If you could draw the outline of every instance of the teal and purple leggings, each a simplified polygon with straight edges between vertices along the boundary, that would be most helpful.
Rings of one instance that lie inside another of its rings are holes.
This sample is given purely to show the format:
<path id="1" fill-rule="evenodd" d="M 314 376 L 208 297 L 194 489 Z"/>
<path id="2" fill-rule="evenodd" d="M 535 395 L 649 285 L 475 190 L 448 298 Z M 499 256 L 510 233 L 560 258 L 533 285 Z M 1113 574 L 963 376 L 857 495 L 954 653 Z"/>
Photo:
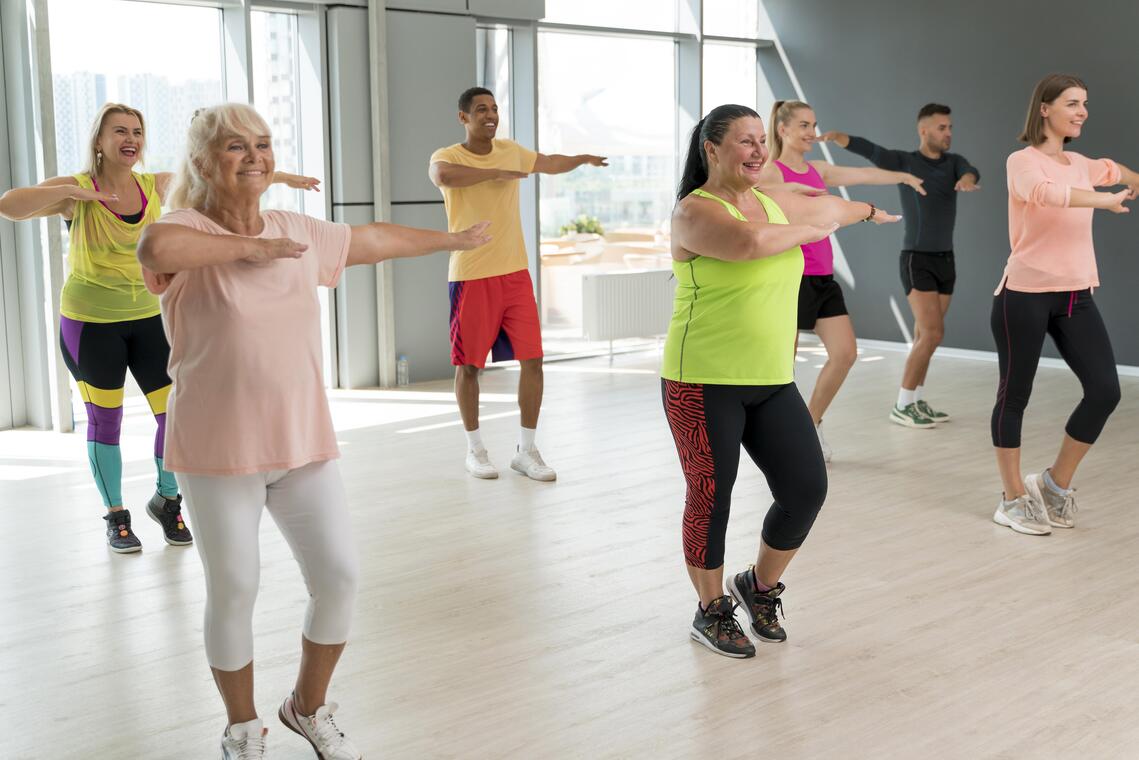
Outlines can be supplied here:
<path id="1" fill-rule="evenodd" d="M 154 456 L 157 469 L 157 491 L 167 498 L 174 498 L 179 492 L 174 476 L 163 468 L 166 408 L 171 381 L 167 374 L 169 351 L 160 316 L 128 321 L 105 323 L 84 322 L 60 316 L 60 344 L 65 363 L 78 385 L 88 417 L 87 445 L 91 470 L 106 507 L 121 506 L 122 457 L 119 444 L 123 410 L 124 386 L 128 368 L 145 395 L 158 424 L 154 447 Z"/>

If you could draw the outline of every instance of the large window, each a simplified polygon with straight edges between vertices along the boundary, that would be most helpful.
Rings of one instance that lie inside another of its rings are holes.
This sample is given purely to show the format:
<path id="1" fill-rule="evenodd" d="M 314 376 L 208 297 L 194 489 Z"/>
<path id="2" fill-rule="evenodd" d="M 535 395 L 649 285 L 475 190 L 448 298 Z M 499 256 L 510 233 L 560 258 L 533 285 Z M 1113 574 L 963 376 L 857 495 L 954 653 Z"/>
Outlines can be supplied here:
<path id="1" fill-rule="evenodd" d="M 296 15 L 289 13 L 253 11 L 250 17 L 251 24 L 254 106 L 267 121 L 272 132 L 274 153 L 277 169 L 292 173 L 302 173 L 299 84 L 299 47 Z M 263 207 L 303 212 L 302 191 L 291 189 L 282 184 L 274 184 L 262 198 Z"/>
<path id="2" fill-rule="evenodd" d="M 673 203 L 677 162 L 675 67 L 676 42 L 654 37 L 617 37 L 548 31 L 539 33 L 539 148 L 542 153 L 607 155 L 608 168 L 584 166 L 566 174 L 541 176 L 540 183 L 542 314 L 551 353 L 584 351 L 583 275 L 612 271 L 668 267 L 667 224 Z"/>
<path id="3" fill-rule="evenodd" d="M 752 45 L 706 42 L 703 47 L 702 88 L 703 110 L 705 114 L 716 106 L 728 103 L 743 105 L 753 108 L 757 108 L 757 67 L 756 48 Z"/>
<path id="4" fill-rule="evenodd" d="M 220 11 L 216 9 L 114 0 L 85 0 L 81 2 L 54 2 L 49 5 L 58 170 L 63 175 L 83 170 L 95 115 L 105 102 L 121 102 L 141 110 L 146 121 L 145 171 L 174 171 L 194 109 L 223 101 Z M 98 31 L 125 26 L 135 31 L 115 44 L 106 44 L 113 36 Z"/>
<path id="5" fill-rule="evenodd" d="M 546 0 L 545 7 L 546 11 L 545 22 L 617 28 L 673 32 L 677 25 L 677 4 L 672 0 Z M 627 61 L 623 56 L 611 60 L 610 65 L 615 70 L 621 68 Z"/>
<path id="6" fill-rule="evenodd" d="M 760 12 L 759 6 L 762 0 L 703 0 L 703 29 L 705 35 L 751 39 L 759 37 L 769 39 L 773 37 L 766 14 Z"/>
<path id="7" fill-rule="evenodd" d="M 496 133 L 497 137 L 510 139 L 513 133 L 512 126 L 513 95 L 511 77 L 511 33 L 509 29 L 497 27 L 478 27 L 476 34 L 476 81 L 478 86 L 485 87 L 493 92 L 499 109 L 499 126 Z"/>
<path id="8" fill-rule="evenodd" d="M 542 177 L 541 186 L 541 220 L 543 236 L 552 235 L 581 215 L 595 218 L 608 230 L 658 227 L 670 214 L 675 176 L 676 150 L 674 76 L 674 43 L 670 40 L 618 38 L 547 32 L 540 35 L 539 52 L 539 134 L 542 153 L 589 153 L 609 156 L 610 167 L 603 169 L 582 168 L 567 174 Z"/>

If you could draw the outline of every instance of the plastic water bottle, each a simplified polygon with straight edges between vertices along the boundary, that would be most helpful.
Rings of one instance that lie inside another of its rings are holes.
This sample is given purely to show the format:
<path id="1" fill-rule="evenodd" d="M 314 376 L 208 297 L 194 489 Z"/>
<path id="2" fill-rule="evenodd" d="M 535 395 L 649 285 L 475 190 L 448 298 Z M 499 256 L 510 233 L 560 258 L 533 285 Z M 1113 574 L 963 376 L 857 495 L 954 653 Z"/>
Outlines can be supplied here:
<path id="1" fill-rule="evenodd" d="M 408 386 L 410 381 L 409 361 L 405 355 L 399 355 L 397 362 L 397 386 Z"/>

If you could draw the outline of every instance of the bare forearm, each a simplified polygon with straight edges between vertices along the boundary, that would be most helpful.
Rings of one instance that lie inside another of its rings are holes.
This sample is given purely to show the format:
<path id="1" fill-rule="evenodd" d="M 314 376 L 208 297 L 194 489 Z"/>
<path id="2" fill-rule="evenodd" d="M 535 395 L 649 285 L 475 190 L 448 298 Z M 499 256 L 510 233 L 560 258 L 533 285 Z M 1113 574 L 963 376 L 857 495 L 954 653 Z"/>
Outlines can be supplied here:
<path id="1" fill-rule="evenodd" d="M 1068 207 L 1075 208 L 1109 209 L 1119 204 L 1120 200 L 1117 193 L 1071 188 L 1068 200 Z"/>
<path id="2" fill-rule="evenodd" d="M 811 225 L 817 225 L 822 226 L 834 223 L 844 226 L 864 220 L 870 215 L 871 205 L 863 202 L 848 201 L 836 196 L 826 196 L 811 199 L 803 204 L 801 209 L 797 215 L 796 221 Z"/>
<path id="3" fill-rule="evenodd" d="M 349 265 L 377 263 L 386 259 L 415 257 L 438 251 L 452 250 L 454 243 L 454 236 L 448 232 L 410 227 L 380 222 L 354 227 L 352 233 L 352 242 L 349 254 Z"/>
<path id="4" fill-rule="evenodd" d="M 1125 166 L 1116 162 L 1121 172 L 1121 183 L 1125 184 L 1133 188 L 1139 186 L 1139 174 Z"/>
<path id="5" fill-rule="evenodd" d="M 590 157 L 589 155 L 582 154 L 571 156 L 559 154 L 547 154 L 540 171 L 545 174 L 557 174 L 569 172 L 583 165 L 589 161 Z"/>
<path id="6" fill-rule="evenodd" d="M 429 175 L 434 183 L 440 187 L 466 187 L 489 181 L 500 179 L 501 175 L 498 169 L 487 169 L 465 166 L 458 164 L 438 163 L 433 165 Z"/>
<path id="7" fill-rule="evenodd" d="M 31 218 L 41 215 L 43 211 L 50 209 L 60 203 L 69 199 L 76 188 L 68 185 L 44 186 L 11 189 L 0 197 L 0 215 L 12 220 L 22 220 Z"/>
<path id="8" fill-rule="evenodd" d="M 745 249 L 746 253 L 740 259 L 754 259 L 777 255 L 800 245 L 817 240 L 820 236 L 817 228 L 809 224 L 762 224 L 753 232 L 751 245 Z"/>
<path id="9" fill-rule="evenodd" d="M 137 247 L 137 257 L 144 268 L 159 274 L 172 274 L 183 271 L 238 261 L 255 255 L 263 244 L 259 239 L 234 235 L 217 235 L 201 232 L 179 224 L 150 224 L 143 232 Z"/>

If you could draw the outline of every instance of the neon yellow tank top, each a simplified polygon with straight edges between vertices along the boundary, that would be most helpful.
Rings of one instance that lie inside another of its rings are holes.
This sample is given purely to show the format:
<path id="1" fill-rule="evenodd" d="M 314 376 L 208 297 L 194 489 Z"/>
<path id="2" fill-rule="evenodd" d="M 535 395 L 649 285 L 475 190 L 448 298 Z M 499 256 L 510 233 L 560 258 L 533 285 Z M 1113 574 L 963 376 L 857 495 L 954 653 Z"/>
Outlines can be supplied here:
<path id="1" fill-rule="evenodd" d="M 674 309 L 665 344 L 662 371 L 664 379 L 699 384 L 746 385 L 782 385 L 793 381 L 798 292 L 804 268 L 803 250 L 798 246 L 776 255 L 748 261 L 729 261 L 699 256 L 687 262 L 673 261 L 673 270 L 677 280 Z M 773 200 L 753 189 L 771 224 L 788 224 L 786 216 Z M 697 188 L 692 194 L 718 201 L 737 220 L 748 221 L 733 204 Z"/>
<path id="2" fill-rule="evenodd" d="M 161 213 L 161 201 L 157 194 L 154 174 L 135 174 L 134 177 L 148 201 L 141 221 L 135 224 L 126 223 L 98 201 L 77 201 L 74 206 L 68 255 L 69 273 L 61 294 L 61 315 L 76 320 L 100 323 L 136 320 L 160 314 L 158 299 L 146 289 L 136 254 L 137 243 L 145 226 L 157 220 Z M 81 187 L 93 189 L 92 177 L 76 173 L 75 178 Z"/>

